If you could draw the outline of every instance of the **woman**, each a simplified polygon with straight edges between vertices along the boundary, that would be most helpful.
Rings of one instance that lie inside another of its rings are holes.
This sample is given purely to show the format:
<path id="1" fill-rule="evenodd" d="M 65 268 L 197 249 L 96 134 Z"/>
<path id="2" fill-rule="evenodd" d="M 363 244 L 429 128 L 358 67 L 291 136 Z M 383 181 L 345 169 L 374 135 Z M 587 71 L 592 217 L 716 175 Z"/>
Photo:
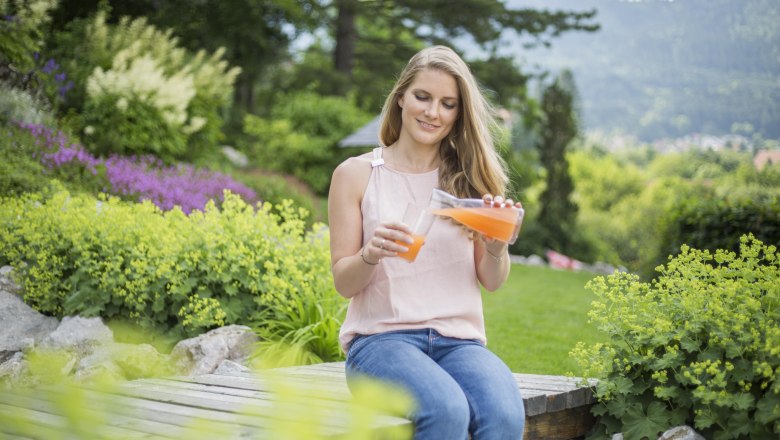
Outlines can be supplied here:
<path id="1" fill-rule="evenodd" d="M 351 300 L 339 340 L 347 355 L 347 382 L 363 374 L 402 386 L 414 396 L 417 408 L 409 415 L 415 425 L 415 439 L 491 439 L 521 439 L 524 423 L 524 406 L 510 369 L 485 347 L 486 340 L 479 283 L 491 292 L 503 284 L 509 273 L 507 244 L 474 235 L 451 221 L 436 220 L 417 259 L 411 264 L 397 256 L 411 240 L 409 227 L 400 221 L 407 203 L 426 206 L 435 187 L 461 197 L 483 197 L 486 204 L 499 208 L 513 206 L 513 201 L 501 198 L 508 180 L 493 144 L 494 122 L 490 108 L 464 61 L 450 48 L 435 46 L 420 51 L 408 63 L 384 104 L 380 135 L 381 147 L 363 156 L 348 159 L 334 170 L 329 197 L 332 268 L 337 291 Z"/>

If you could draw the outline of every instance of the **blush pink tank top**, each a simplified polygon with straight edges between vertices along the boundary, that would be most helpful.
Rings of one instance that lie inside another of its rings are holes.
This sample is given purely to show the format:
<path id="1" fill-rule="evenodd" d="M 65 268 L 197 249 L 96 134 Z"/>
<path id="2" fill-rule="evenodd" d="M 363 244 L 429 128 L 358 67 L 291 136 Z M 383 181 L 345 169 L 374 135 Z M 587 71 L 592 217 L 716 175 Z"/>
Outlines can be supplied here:
<path id="1" fill-rule="evenodd" d="M 369 283 L 362 291 L 350 299 L 346 316 L 340 332 L 340 346 L 346 352 L 352 339 L 358 334 L 373 334 L 397 330 L 432 328 L 446 336 L 465 339 L 476 339 L 486 343 L 481 294 L 474 265 L 474 244 L 464 229 L 437 217 L 415 261 L 410 263 L 401 258 L 386 258 L 377 266 Z M 363 216 L 363 244 L 367 243 L 380 223 L 389 220 L 401 220 L 408 202 L 427 207 L 433 189 L 438 187 L 438 170 L 419 174 L 402 173 L 385 166 L 381 157 L 381 148 L 376 148 L 369 181 L 363 197 L 361 208 Z"/>

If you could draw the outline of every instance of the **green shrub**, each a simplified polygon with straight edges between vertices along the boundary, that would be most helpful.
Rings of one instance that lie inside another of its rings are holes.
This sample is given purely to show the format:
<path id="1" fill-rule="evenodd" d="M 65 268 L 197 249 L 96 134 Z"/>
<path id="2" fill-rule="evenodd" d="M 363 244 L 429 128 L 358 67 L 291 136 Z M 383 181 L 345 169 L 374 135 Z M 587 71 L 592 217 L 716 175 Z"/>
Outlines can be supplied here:
<path id="1" fill-rule="evenodd" d="M 712 253 L 683 246 L 681 253 L 660 270 L 661 276 L 652 283 L 639 282 L 637 276 L 624 273 L 594 279 L 587 285 L 598 296 L 589 314 L 590 319 L 609 337 L 611 342 L 587 346 L 581 343 L 571 352 L 584 370 L 584 376 L 600 379 L 594 391 L 600 402 L 593 410 L 600 419 L 592 438 L 603 438 L 611 433 L 622 431 L 626 439 L 654 438 L 669 427 L 685 423 L 695 426 L 707 439 L 775 439 L 780 433 L 780 261 L 775 246 L 766 245 L 748 235 L 741 237 L 740 254 L 721 250 Z"/>
<path id="2" fill-rule="evenodd" d="M 301 208 L 314 215 L 307 217 L 307 224 L 311 227 L 311 222 L 323 220 L 319 218 L 323 214 L 317 212 L 313 193 L 300 182 L 297 185 L 291 181 L 292 177 L 287 177 L 257 170 L 250 171 L 233 171 L 233 177 L 244 183 L 256 192 L 259 199 L 274 205 L 280 204 L 284 200 L 291 200 L 297 207 Z"/>
<path id="3" fill-rule="evenodd" d="M 302 212 L 287 201 L 274 209 L 269 203 L 256 210 L 229 192 L 219 209 L 211 201 L 204 211 L 195 211 L 186 217 L 179 208 L 164 213 L 149 202 L 134 204 L 104 197 L 97 200 L 91 197 L 60 192 L 47 199 L 34 195 L 0 200 L 0 258 L 18 269 L 27 303 L 43 313 L 59 316 L 76 314 L 114 319 L 129 318 L 142 327 L 170 331 L 179 336 L 191 336 L 216 326 L 237 323 L 263 328 L 269 312 L 267 308 L 312 301 L 318 304 L 334 304 L 322 314 L 328 319 L 340 320 L 338 297 L 333 287 L 330 269 L 327 232 L 320 224 L 306 231 Z"/>
<path id="4" fill-rule="evenodd" d="M 780 245 L 780 193 L 776 193 L 774 198 L 757 199 L 749 198 L 720 198 L 688 199 L 679 203 L 671 210 L 666 219 L 659 245 L 661 255 L 672 255 L 684 244 L 694 248 L 711 250 L 722 249 L 737 251 L 739 247 L 739 238 L 742 234 L 751 233 L 758 239 L 766 243 Z"/>
<path id="5" fill-rule="evenodd" d="M 355 149 L 338 147 L 337 143 L 369 120 L 371 116 L 358 108 L 348 98 L 319 95 L 307 92 L 287 95 L 279 98 L 270 118 L 262 118 L 252 115 L 246 115 L 244 122 L 244 131 L 253 138 L 253 143 L 245 148 L 249 157 L 256 165 L 294 175 L 306 183 L 319 195 L 326 195 L 329 187 L 332 173 L 336 166 L 347 157 L 361 153 Z"/>
<path id="6" fill-rule="evenodd" d="M 57 0 L 2 0 L 0 4 L 0 12 L 3 18 L 0 22 L 0 66 L 4 71 L 7 66 L 24 74 L 33 69 L 35 62 L 34 54 L 40 52 L 42 47 L 45 28 L 50 20 L 49 11 L 55 8 Z"/>
<path id="7" fill-rule="evenodd" d="M 35 146 L 36 139 L 30 132 L 15 125 L 0 125 L 0 196 L 17 196 L 27 192 L 39 192 L 48 186 L 49 181 L 45 174 L 45 169 L 33 155 L 37 150 Z"/>

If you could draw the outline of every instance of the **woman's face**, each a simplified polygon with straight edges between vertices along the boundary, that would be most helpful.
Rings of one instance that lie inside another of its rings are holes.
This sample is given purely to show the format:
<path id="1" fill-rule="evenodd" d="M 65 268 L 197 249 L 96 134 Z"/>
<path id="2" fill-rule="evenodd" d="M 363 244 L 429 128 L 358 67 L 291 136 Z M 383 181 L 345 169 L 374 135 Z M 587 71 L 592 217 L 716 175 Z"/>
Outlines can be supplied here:
<path id="1" fill-rule="evenodd" d="M 402 97 L 398 100 L 398 104 L 401 108 L 402 124 L 400 136 L 420 145 L 432 145 L 436 146 L 449 134 L 456 122 L 459 111 L 459 89 L 455 78 L 451 75 L 440 70 L 432 69 L 426 69 L 419 72 Z"/>

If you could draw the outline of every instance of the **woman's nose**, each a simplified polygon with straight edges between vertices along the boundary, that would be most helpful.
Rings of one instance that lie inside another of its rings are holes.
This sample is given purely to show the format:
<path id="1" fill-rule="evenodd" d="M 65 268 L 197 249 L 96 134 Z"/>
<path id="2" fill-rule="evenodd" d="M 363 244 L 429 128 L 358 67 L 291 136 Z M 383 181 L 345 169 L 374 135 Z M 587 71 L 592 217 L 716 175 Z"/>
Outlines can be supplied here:
<path id="1" fill-rule="evenodd" d="M 434 118 L 438 116 L 438 111 L 436 103 L 431 102 L 427 107 L 426 106 L 425 113 L 426 117 Z"/>

